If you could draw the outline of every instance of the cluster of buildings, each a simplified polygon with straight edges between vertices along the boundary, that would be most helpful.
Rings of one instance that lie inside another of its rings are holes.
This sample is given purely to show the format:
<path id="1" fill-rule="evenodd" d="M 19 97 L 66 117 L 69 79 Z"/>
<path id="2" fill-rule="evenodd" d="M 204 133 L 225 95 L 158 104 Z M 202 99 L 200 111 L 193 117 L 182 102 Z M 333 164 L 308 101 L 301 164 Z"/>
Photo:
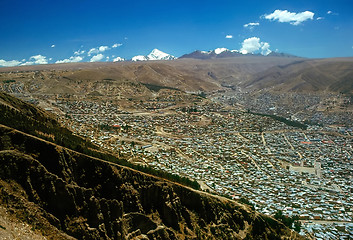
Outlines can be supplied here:
<path id="1" fill-rule="evenodd" d="M 118 106 L 105 103 L 82 101 L 69 102 L 63 101 L 55 104 L 68 115 L 71 129 L 90 138 L 96 143 L 109 150 L 117 152 L 123 157 L 138 164 L 142 164 L 199 181 L 204 190 L 227 196 L 236 199 L 246 197 L 260 212 L 271 215 L 280 210 L 287 216 L 297 215 L 303 222 L 302 234 L 309 234 L 320 238 L 318 229 L 325 228 L 328 235 L 343 236 L 348 235 L 353 216 L 353 187 L 351 183 L 353 179 L 352 138 L 343 134 L 328 132 L 323 128 L 315 130 L 303 130 L 291 127 L 267 117 L 255 116 L 244 111 L 224 107 L 220 104 L 201 101 L 190 108 L 176 105 L 172 110 L 154 108 L 143 112 L 128 112 L 120 110 Z M 322 225 L 321 221 L 332 223 L 331 225 Z M 342 225 L 347 227 L 335 228 Z"/>
<path id="2" fill-rule="evenodd" d="M 349 96 L 341 94 L 319 93 L 314 94 L 308 93 L 271 93 L 267 92 L 261 93 L 253 93 L 245 92 L 240 89 L 235 89 L 237 90 L 213 95 L 214 100 L 232 105 L 241 105 L 245 108 L 258 113 L 271 114 L 281 116 L 293 120 L 308 123 L 312 125 L 317 125 L 326 129 L 336 131 L 336 130 L 343 131 L 343 133 L 352 136 L 353 122 L 350 120 L 353 119 L 353 98 Z"/>
<path id="3" fill-rule="evenodd" d="M 342 224 L 343 223 L 338 223 L 320 222 L 320 224 L 314 223 L 309 221 L 304 223 L 304 228 L 308 230 L 309 235 L 313 237 L 317 240 L 336 239 L 352 239 L 353 233 L 353 225 L 352 223 L 348 223 Z"/>

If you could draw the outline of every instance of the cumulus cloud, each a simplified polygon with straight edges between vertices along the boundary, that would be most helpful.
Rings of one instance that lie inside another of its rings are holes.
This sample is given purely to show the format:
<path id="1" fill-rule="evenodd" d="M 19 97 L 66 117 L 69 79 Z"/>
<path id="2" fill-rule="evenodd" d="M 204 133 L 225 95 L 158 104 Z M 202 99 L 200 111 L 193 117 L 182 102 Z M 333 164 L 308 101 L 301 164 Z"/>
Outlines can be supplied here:
<path id="1" fill-rule="evenodd" d="M 252 30 L 255 26 L 259 26 L 261 24 L 257 22 L 251 22 L 243 25 L 244 28 L 248 28 Z"/>
<path id="2" fill-rule="evenodd" d="M 298 13 L 290 12 L 286 10 L 275 10 L 273 13 L 266 15 L 263 16 L 264 18 L 269 20 L 276 21 L 284 23 L 289 23 L 293 25 L 298 25 L 303 22 L 310 19 L 312 20 L 314 16 L 314 13 L 309 11 L 300 12 Z"/>
<path id="3" fill-rule="evenodd" d="M 242 49 L 241 47 L 240 52 L 244 54 L 251 53 L 252 53 L 260 49 L 261 47 L 260 40 L 261 39 L 256 37 L 252 37 L 244 40 L 242 44 Z"/>
<path id="4" fill-rule="evenodd" d="M 323 20 L 325 18 L 323 17 L 317 17 L 316 20 Z"/>
<path id="5" fill-rule="evenodd" d="M 268 48 L 270 48 L 270 44 L 266 42 L 261 42 L 259 37 L 252 37 L 244 40 L 242 44 L 242 48 L 240 50 L 241 53 L 244 54 L 253 53 L 259 51 L 264 55 L 268 55 L 272 51 Z"/>
<path id="6" fill-rule="evenodd" d="M 85 53 L 85 51 L 83 50 L 77 50 L 79 51 L 75 51 L 74 54 L 75 55 L 81 55 Z"/>
<path id="7" fill-rule="evenodd" d="M 94 56 L 90 59 L 90 62 L 96 62 L 101 60 L 105 57 L 104 56 L 103 54 L 98 54 Z"/>
<path id="8" fill-rule="evenodd" d="M 101 46 L 98 48 L 99 52 L 103 52 L 110 49 L 108 46 Z"/>
<path id="9" fill-rule="evenodd" d="M 52 46 L 51 44 L 51 48 L 55 48 L 57 46 L 53 44 Z"/>
<path id="10" fill-rule="evenodd" d="M 88 52 L 88 56 L 92 56 L 90 55 L 95 54 L 99 53 L 99 50 L 97 48 L 91 48 Z"/>
<path id="11" fill-rule="evenodd" d="M 224 38 L 231 39 L 234 37 L 232 35 L 226 35 L 226 37 Z"/>
<path id="12" fill-rule="evenodd" d="M 327 14 L 332 14 L 332 11 L 329 10 L 328 12 L 327 10 Z"/>
<path id="13" fill-rule="evenodd" d="M 122 46 L 124 44 L 118 43 L 114 43 L 116 44 L 112 45 L 112 48 L 116 48 Z"/>
<path id="14" fill-rule="evenodd" d="M 262 43 L 261 50 L 261 54 L 266 56 L 267 55 L 271 53 L 272 51 L 270 49 L 270 44 L 266 42 L 262 42 L 261 45 Z"/>
<path id="15" fill-rule="evenodd" d="M 97 54 L 101 52 L 104 52 L 111 49 L 107 46 L 102 46 L 95 48 L 91 48 L 88 52 L 88 56 L 90 56 L 94 54 Z"/>
<path id="16" fill-rule="evenodd" d="M 45 56 L 39 55 L 34 55 L 36 56 L 32 56 L 31 55 L 30 60 L 33 60 L 34 64 L 48 64 L 48 62 Z"/>
<path id="17" fill-rule="evenodd" d="M 66 63 L 79 62 L 83 60 L 84 59 L 80 56 L 71 56 L 71 57 L 67 59 L 61 60 L 56 61 L 55 63 Z"/>
<path id="18" fill-rule="evenodd" d="M 21 62 L 16 60 L 7 61 L 2 59 L 0 59 L 0 66 L 5 67 L 9 67 L 16 66 L 20 64 L 21 64 Z"/>
<path id="19" fill-rule="evenodd" d="M 42 64 L 48 64 L 48 60 L 47 60 L 46 56 L 38 55 L 34 55 L 36 56 L 31 56 L 29 59 L 29 61 L 21 63 L 20 65 L 23 66 L 27 65 Z"/>
<path id="20" fill-rule="evenodd" d="M 35 63 L 31 61 L 26 62 L 19 64 L 22 66 L 30 65 L 34 65 Z"/>

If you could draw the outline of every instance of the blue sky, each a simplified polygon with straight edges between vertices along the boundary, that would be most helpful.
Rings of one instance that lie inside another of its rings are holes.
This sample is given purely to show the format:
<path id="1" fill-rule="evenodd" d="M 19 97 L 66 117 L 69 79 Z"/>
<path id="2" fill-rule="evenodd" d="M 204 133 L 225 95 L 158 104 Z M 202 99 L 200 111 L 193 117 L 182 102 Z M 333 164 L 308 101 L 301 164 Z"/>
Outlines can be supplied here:
<path id="1" fill-rule="evenodd" d="M 266 54 L 270 51 L 277 51 L 312 58 L 353 56 L 353 5 L 351 0 L 262 1 L 258 0 L 242 1 L 219 0 L 215 1 L 169 0 L 138 1 L 124 0 L 117 1 L 107 0 L 62 0 L 58 1 L 42 0 L 0 0 L 0 66 L 8 66 L 77 61 L 112 61 L 117 57 L 129 59 L 136 55 L 147 55 L 154 47 L 178 57 L 195 50 L 210 50 L 221 47 L 247 52 L 261 53 Z"/>

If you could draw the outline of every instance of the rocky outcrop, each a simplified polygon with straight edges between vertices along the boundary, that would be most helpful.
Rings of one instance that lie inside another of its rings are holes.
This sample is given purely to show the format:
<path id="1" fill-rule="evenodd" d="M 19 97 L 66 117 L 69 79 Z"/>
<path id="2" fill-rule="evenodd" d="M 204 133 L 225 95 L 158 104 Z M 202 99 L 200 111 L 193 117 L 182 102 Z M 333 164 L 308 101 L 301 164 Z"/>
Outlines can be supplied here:
<path id="1" fill-rule="evenodd" d="M 244 206 L 229 200 L 193 190 L 177 184 L 124 167 L 105 162 L 73 151 L 31 136 L 4 126 L 0 126 L 0 184 L 2 193 L 0 197 L 0 204 L 9 209 L 13 209 L 14 214 L 21 212 L 20 216 L 30 215 L 21 219 L 35 226 L 48 238 L 55 239 L 218 239 L 300 239 L 300 237 L 275 220 L 256 213 Z M 21 198 L 22 208 L 16 208 L 19 202 Z M 36 216 L 31 213 L 35 208 Z M 23 194 L 18 198 L 19 192 Z"/>

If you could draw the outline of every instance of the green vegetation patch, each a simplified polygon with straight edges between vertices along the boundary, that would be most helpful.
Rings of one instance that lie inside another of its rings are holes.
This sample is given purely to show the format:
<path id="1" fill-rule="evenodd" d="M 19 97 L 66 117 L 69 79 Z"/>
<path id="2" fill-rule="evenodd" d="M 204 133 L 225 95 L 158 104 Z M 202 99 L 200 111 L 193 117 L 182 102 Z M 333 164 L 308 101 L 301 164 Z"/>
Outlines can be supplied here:
<path id="1" fill-rule="evenodd" d="M 290 228 L 296 230 L 294 231 L 300 232 L 301 226 L 301 222 L 299 221 L 299 217 L 295 215 L 291 217 L 290 217 L 283 215 L 282 211 L 280 210 L 279 210 L 275 213 L 274 218 L 280 221 L 285 225 Z"/>
<path id="2" fill-rule="evenodd" d="M 11 83 L 16 82 L 16 80 L 3 80 L 3 83 Z"/>
<path id="3" fill-rule="evenodd" d="M 285 123 L 286 125 L 294 127 L 304 129 L 302 130 L 306 130 L 308 126 L 305 124 L 301 123 L 297 121 L 290 120 L 280 116 L 269 114 L 256 113 L 254 112 L 248 111 L 248 113 L 255 115 L 261 116 L 268 117 L 281 122 Z"/>
<path id="4" fill-rule="evenodd" d="M 156 85 L 152 84 L 142 83 L 142 85 L 143 85 L 149 89 L 149 90 L 157 92 L 161 90 L 162 89 L 167 89 L 180 91 L 179 89 L 171 87 Z"/>

